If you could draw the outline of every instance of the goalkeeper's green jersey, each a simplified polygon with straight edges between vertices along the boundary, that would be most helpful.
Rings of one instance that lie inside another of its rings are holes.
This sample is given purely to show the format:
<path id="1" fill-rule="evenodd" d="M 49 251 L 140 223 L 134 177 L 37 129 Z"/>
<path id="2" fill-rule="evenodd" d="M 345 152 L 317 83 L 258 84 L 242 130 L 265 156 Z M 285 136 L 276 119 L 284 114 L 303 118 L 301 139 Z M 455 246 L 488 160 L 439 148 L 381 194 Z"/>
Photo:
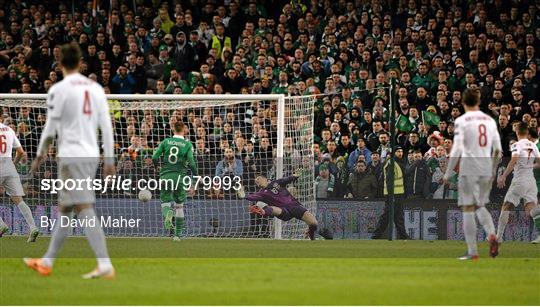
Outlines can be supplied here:
<path id="1" fill-rule="evenodd" d="M 158 161 L 160 157 L 163 157 L 163 162 L 160 173 L 161 177 L 168 174 L 177 174 L 186 175 L 189 168 L 191 171 L 193 176 L 196 176 L 198 172 L 195 160 L 193 154 L 193 147 L 191 142 L 183 137 L 175 135 L 175 136 L 163 140 L 155 151 L 152 158 L 154 161 Z"/>

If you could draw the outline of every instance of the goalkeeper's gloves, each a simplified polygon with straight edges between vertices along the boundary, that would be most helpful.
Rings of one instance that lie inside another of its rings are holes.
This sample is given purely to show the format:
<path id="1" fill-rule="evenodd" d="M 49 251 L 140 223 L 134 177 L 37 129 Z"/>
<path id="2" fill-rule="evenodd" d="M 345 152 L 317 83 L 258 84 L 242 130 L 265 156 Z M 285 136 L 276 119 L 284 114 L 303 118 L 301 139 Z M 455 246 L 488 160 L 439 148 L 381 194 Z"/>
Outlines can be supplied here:
<path id="1" fill-rule="evenodd" d="M 246 194 L 243 186 L 240 186 L 240 187 L 236 192 L 237 197 L 240 199 L 244 199 L 246 196 Z"/>
<path id="2" fill-rule="evenodd" d="M 249 206 L 249 212 L 254 214 L 259 215 L 264 217 L 266 215 L 265 210 L 264 210 L 258 206 L 254 205 L 256 204 L 251 203 Z"/>

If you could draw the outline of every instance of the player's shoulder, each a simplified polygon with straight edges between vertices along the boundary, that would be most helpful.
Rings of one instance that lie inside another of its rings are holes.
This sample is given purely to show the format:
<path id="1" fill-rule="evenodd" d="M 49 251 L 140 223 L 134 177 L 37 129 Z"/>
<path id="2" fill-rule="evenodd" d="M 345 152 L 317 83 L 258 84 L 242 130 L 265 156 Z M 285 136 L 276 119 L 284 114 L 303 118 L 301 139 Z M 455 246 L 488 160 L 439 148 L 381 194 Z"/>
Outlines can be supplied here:
<path id="1" fill-rule="evenodd" d="M 498 130 L 498 125 L 496 120 L 491 116 L 490 116 L 487 114 L 483 112 L 482 112 L 484 116 L 485 116 L 487 121 L 494 127 Z"/>
<path id="2" fill-rule="evenodd" d="M 192 145 L 192 143 L 190 139 L 188 138 L 190 137 L 187 137 L 182 140 L 189 145 Z"/>
<path id="3" fill-rule="evenodd" d="M 497 122 L 490 116 L 482 111 L 475 111 L 473 112 L 468 112 L 464 115 L 467 115 L 464 120 L 468 122 L 471 122 L 477 124 L 482 124 L 489 128 L 493 128 L 497 129 Z"/>
<path id="4" fill-rule="evenodd" d="M 14 131 L 10 126 L 3 124 L 1 121 L 0 124 L 0 132 L 4 132 L 16 134 L 15 133 Z"/>
<path id="5" fill-rule="evenodd" d="M 463 126 L 465 122 L 464 116 L 466 115 L 461 115 L 463 116 L 460 116 L 454 120 L 454 126 L 456 130 Z"/>
<path id="6" fill-rule="evenodd" d="M 55 97 L 53 96 L 60 91 L 59 90 L 62 86 L 62 81 L 61 81 L 52 85 L 49 89 L 47 93 L 47 94 L 51 100 Z"/>
<path id="7" fill-rule="evenodd" d="M 530 149 L 531 149 L 536 146 L 531 142 L 527 139 L 521 139 L 511 145 L 510 148 L 513 150 Z"/>
<path id="8" fill-rule="evenodd" d="M 484 112 L 482 111 L 473 111 L 475 112 L 471 112 L 465 113 L 470 115 L 471 120 L 483 122 L 495 123 L 495 120 L 490 116 Z"/>
<path id="9" fill-rule="evenodd" d="M 519 141 L 518 140 L 518 144 L 520 142 L 524 144 L 529 147 L 532 147 L 536 145 L 528 139 L 524 138 L 526 139 L 523 139 Z"/>
<path id="10" fill-rule="evenodd" d="M 534 146 L 534 142 L 533 144 L 530 140 L 523 138 L 525 139 L 521 139 L 514 143 L 515 144 L 521 146 L 530 147 Z"/>
<path id="11" fill-rule="evenodd" d="M 537 145 L 533 142 L 527 139 L 526 140 L 525 138 L 523 143 L 524 143 L 527 149 L 532 150 L 536 150 L 534 149 L 538 150 Z"/>
<path id="12" fill-rule="evenodd" d="M 60 87 L 70 88 L 71 89 L 75 89 L 74 85 L 75 86 L 85 86 L 89 87 L 94 91 L 104 91 L 102 86 L 97 82 L 79 73 L 71 75 L 70 75 L 54 85 L 56 85 Z"/>
<path id="13" fill-rule="evenodd" d="M 81 74 L 77 74 L 76 77 L 75 75 L 72 82 L 78 83 L 82 85 L 87 86 L 91 89 L 92 93 L 96 94 L 105 95 L 105 93 L 103 87 L 97 82 Z"/>
<path id="14" fill-rule="evenodd" d="M 186 151 L 193 150 L 193 145 L 189 138 L 185 138 L 181 141 L 183 144 L 182 148 L 183 147 L 184 147 Z"/>
<path id="15" fill-rule="evenodd" d="M 520 141 L 516 142 L 510 145 L 510 150 L 513 151 L 517 151 L 520 147 L 520 142 L 518 142 Z"/>
<path id="16" fill-rule="evenodd" d="M 90 86 L 97 91 L 99 91 L 101 93 L 105 94 L 104 87 L 103 89 L 102 85 L 95 81 L 86 77 L 85 77 L 88 81 L 89 83 L 90 81 Z"/>

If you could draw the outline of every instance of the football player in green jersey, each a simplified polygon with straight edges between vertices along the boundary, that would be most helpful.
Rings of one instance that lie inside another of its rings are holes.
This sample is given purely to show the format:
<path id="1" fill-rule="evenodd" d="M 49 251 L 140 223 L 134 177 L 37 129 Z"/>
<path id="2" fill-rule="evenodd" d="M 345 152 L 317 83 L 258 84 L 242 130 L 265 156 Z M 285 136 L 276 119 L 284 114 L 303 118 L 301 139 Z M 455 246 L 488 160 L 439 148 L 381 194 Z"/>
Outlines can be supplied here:
<path id="1" fill-rule="evenodd" d="M 185 231 L 184 212 L 183 206 L 186 200 L 187 191 L 190 187 L 185 186 L 184 181 L 184 177 L 188 176 L 188 170 L 190 170 L 192 176 L 196 176 L 198 172 L 195 160 L 193 154 L 193 144 L 184 136 L 187 128 L 181 121 L 171 122 L 171 128 L 174 135 L 162 141 L 154 153 L 152 159 L 156 164 L 161 157 L 163 161 L 160 172 L 160 183 L 165 182 L 165 188 L 161 187 L 160 197 L 165 229 L 173 229 L 173 217 L 174 219 L 174 240 L 178 240 L 183 236 Z"/>

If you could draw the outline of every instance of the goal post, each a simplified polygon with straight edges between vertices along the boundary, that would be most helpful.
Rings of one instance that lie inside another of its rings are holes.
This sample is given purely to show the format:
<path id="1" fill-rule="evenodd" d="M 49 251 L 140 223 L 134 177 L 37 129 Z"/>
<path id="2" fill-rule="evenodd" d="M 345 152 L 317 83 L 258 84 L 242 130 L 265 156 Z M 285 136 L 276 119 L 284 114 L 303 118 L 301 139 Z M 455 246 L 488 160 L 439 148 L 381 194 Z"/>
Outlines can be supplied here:
<path id="1" fill-rule="evenodd" d="M 276 178 L 283 178 L 283 152 L 284 140 L 285 118 L 285 101 L 284 96 L 285 95 L 281 94 L 277 101 L 278 102 L 277 121 L 277 152 L 276 154 L 277 158 L 276 173 Z M 278 218 L 274 217 L 274 239 L 282 239 L 282 226 L 281 222 Z"/>
<path id="2" fill-rule="evenodd" d="M 115 134 L 115 151 L 118 168 L 117 176 L 128 174 L 136 179 L 160 178 L 158 169 L 152 169 L 146 164 L 153 151 L 163 139 L 172 135 L 168 120 L 174 117 L 184 121 L 189 128 L 189 137 L 193 144 L 199 170 L 205 181 L 200 182 L 207 190 L 199 188 L 194 195 L 189 195 L 185 205 L 186 217 L 186 235 L 192 237 L 223 237 L 291 239 L 302 237 L 305 227 L 301 221 L 282 222 L 276 218 L 271 220 L 254 216 L 248 212 L 247 202 L 241 195 L 255 192 L 254 179 L 255 174 L 264 173 L 272 180 L 291 175 L 298 169 L 302 170 L 302 177 L 289 187 L 292 194 L 312 212 L 316 213 L 314 184 L 313 133 L 313 109 L 317 96 L 301 96 L 287 97 L 281 94 L 255 95 L 232 94 L 228 95 L 107 95 Z M 28 155 L 25 167 L 19 167 L 29 203 L 37 221 L 43 213 L 53 219 L 57 210 L 55 197 L 40 191 L 40 181 L 27 174 L 29 164 L 35 155 L 35 144 L 39 142 L 40 132 L 46 117 L 46 94 L 0 94 L 0 120 L 14 129 L 20 135 Z M 170 234 L 163 228 L 158 189 L 152 192 L 152 200 L 146 203 L 139 201 L 137 195 L 139 185 L 132 191 L 119 191 L 97 194 L 96 211 L 103 216 L 141 218 L 141 227 L 136 229 L 122 228 L 105 228 L 106 235 L 123 236 L 166 236 Z M 236 168 L 227 169 L 232 174 L 237 171 L 242 183 L 242 192 L 225 190 L 225 177 L 217 172 L 225 168 L 225 154 L 231 150 L 234 155 L 233 163 Z M 0 216 L 13 225 L 13 232 L 20 230 L 18 212 L 12 209 L 6 194 L 0 188 Z M 46 164 L 52 170 L 41 170 L 54 174 L 53 164 Z M 51 231 L 41 229 L 45 234 Z"/>

